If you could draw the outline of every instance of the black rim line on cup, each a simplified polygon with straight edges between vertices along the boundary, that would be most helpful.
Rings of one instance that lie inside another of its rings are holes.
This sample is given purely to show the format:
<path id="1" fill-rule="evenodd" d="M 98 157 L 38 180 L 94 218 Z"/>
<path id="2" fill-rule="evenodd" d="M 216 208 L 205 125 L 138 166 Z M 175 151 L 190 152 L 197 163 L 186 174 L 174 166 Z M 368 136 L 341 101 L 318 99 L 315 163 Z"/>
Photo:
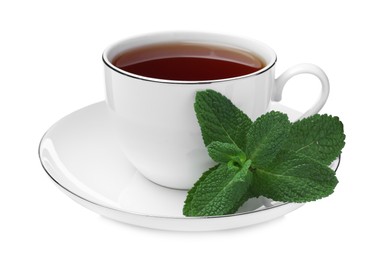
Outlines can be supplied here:
<path id="1" fill-rule="evenodd" d="M 147 77 L 132 73 L 124 71 L 116 67 L 110 62 L 105 60 L 105 53 L 103 53 L 102 56 L 102 60 L 105 65 L 114 71 L 120 74 L 133 78 L 146 81 L 159 83 L 172 84 L 185 84 L 194 85 L 209 84 L 234 80 L 245 78 L 253 76 L 262 74 L 273 68 L 277 61 L 277 57 L 275 53 L 275 58 L 273 62 L 269 65 L 267 65 L 262 69 L 258 71 L 248 74 L 240 76 L 222 79 L 194 81 L 176 80 L 160 79 Z"/>
<path id="2" fill-rule="evenodd" d="M 94 202 L 79 195 L 70 190 L 56 180 L 49 172 L 44 165 L 41 155 L 40 150 L 41 152 L 41 146 L 42 142 L 47 134 L 52 129 L 54 124 L 42 137 L 39 143 L 38 149 L 38 153 L 39 159 L 43 169 L 53 182 L 57 184 L 61 188 L 76 197 L 91 204 L 95 205 L 99 207 L 104 208 L 115 211 L 125 214 L 129 214 L 136 215 L 144 217 L 149 217 L 163 219 L 180 219 L 184 220 L 191 219 L 210 219 L 221 218 L 234 217 L 251 214 L 264 211 L 269 210 L 293 203 L 283 202 L 279 202 L 282 204 L 273 205 L 270 207 L 262 209 L 256 209 L 254 210 L 231 214 L 216 216 L 212 216 L 190 217 L 178 217 L 155 215 L 151 215 L 130 211 L 125 211 L 107 206 Z M 338 169 L 341 161 L 341 155 L 339 155 L 337 165 L 334 171 L 335 173 Z M 305 203 L 301 203 L 302 205 Z"/>

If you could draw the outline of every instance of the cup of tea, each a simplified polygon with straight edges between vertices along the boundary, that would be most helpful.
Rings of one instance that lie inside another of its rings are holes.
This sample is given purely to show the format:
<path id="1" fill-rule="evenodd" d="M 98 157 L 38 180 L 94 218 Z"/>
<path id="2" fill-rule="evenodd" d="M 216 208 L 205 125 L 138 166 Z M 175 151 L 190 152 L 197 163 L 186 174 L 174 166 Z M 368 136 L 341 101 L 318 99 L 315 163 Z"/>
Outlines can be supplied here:
<path id="1" fill-rule="evenodd" d="M 196 92 L 209 89 L 222 93 L 253 120 L 268 111 L 270 101 L 280 101 L 284 85 L 293 76 L 306 73 L 316 76 L 321 82 L 322 88 L 320 97 L 316 102 L 303 116 L 307 116 L 317 113 L 326 102 L 329 92 L 328 78 L 320 68 L 311 64 L 301 64 L 292 67 L 275 79 L 276 54 L 271 48 L 262 42 L 225 35 L 209 33 L 185 32 L 168 32 L 140 36 L 120 41 L 107 48 L 102 55 L 105 70 L 106 98 L 112 124 L 115 128 L 118 142 L 127 159 L 148 179 L 162 186 L 178 189 L 190 189 L 205 170 L 214 165 L 205 148 L 193 106 Z"/>

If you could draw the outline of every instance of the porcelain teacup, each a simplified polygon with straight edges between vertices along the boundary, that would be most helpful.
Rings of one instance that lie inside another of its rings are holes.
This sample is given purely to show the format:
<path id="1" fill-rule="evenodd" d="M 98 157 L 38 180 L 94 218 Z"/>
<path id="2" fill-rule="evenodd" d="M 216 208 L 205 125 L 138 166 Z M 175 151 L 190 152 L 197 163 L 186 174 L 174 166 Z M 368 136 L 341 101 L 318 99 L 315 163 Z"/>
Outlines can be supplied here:
<path id="1" fill-rule="evenodd" d="M 329 83 L 326 74 L 317 65 L 307 64 L 300 64 L 292 67 L 275 79 L 276 54 L 270 47 L 261 42 L 232 36 L 209 33 L 187 32 L 168 32 L 140 36 L 119 41 L 106 49 L 103 54 L 106 86 L 106 99 L 110 112 L 110 117 L 115 128 L 118 141 L 127 159 L 148 179 L 162 186 L 179 189 L 190 189 L 204 171 L 215 164 L 209 157 L 203 142 L 193 105 L 196 92 L 201 90 L 212 89 L 221 93 L 227 97 L 253 120 L 267 112 L 271 101 L 280 101 L 285 83 L 292 77 L 299 74 L 308 73 L 317 77 L 321 82 L 322 87 L 320 97 L 310 109 L 304 113 L 303 117 L 317 113 L 326 102 L 329 92 Z M 255 53 L 264 60 L 265 65 L 261 70 L 236 77 L 211 80 L 198 80 L 190 81 L 153 78 L 140 75 L 125 71 L 113 64 L 113 60 L 124 51 L 151 44 L 172 43 L 191 42 L 195 43 L 230 46 Z"/>

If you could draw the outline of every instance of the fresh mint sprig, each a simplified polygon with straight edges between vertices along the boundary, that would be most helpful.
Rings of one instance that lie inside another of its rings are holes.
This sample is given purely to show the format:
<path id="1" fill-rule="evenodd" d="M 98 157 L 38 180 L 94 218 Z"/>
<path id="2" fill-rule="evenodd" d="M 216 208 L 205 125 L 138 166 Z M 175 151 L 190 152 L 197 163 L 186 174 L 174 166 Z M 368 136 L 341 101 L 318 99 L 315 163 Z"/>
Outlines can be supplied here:
<path id="1" fill-rule="evenodd" d="M 250 198 L 262 196 L 278 201 L 287 202 L 304 202 L 313 201 L 328 196 L 333 193 L 334 189 L 338 182 L 334 171 L 327 166 L 339 156 L 345 144 L 345 137 L 342 124 L 338 117 L 326 115 L 316 115 L 291 123 L 288 119 L 287 115 L 280 112 L 272 111 L 261 116 L 254 122 L 228 99 L 221 94 L 212 90 L 197 92 L 194 106 L 204 142 L 210 156 L 218 165 L 206 171 L 189 191 L 182 211 L 185 216 L 209 216 L 230 214 L 236 212 L 240 206 Z"/>

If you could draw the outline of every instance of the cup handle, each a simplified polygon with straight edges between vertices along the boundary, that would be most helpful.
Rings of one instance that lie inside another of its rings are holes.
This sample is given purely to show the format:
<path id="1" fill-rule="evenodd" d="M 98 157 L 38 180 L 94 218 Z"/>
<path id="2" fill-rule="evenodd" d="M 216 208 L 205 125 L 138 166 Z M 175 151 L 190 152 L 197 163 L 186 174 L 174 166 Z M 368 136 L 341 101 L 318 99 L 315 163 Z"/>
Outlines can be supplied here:
<path id="1" fill-rule="evenodd" d="M 293 66 L 280 75 L 275 81 L 275 85 L 272 92 L 271 101 L 281 101 L 282 97 L 282 92 L 285 85 L 288 80 L 294 76 L 301 74 L 311 74 L 317 77 L 321 82 L 322 88 L 321 93 L 319 98 L 314 105 L 301 116 L 300 119 L 313 115 L 319 112 L 326 102 L 329 95 L 329 82 L 328 78 L 322 69 L 315 65 L 311 64 L 305 64 L 301 64 Z"/>

